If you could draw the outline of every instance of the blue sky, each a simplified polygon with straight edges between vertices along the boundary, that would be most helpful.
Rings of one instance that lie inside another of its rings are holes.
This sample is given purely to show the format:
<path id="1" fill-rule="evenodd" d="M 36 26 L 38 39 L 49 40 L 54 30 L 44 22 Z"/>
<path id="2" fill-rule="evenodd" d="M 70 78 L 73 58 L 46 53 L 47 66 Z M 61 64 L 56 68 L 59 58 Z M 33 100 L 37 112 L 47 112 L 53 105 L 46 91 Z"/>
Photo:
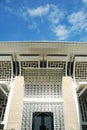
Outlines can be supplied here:
<path id="1" fill-rule="evenodd" d="M 0 0 L 0 41 L 71 41 L 86 42 L 87 40 L 87 0 Z"/>

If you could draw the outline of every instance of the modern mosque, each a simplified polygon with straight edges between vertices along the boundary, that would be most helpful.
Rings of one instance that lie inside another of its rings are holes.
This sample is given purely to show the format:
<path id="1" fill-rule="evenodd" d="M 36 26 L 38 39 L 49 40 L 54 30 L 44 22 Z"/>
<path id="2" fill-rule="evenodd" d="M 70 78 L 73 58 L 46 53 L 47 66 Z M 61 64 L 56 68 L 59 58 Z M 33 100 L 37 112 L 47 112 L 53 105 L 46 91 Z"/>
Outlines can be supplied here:
<path id="1" fill-rule="evenodd" d="M 0 42 L 0 130 L 87 130 L 87 43 L 65 42 Z"/>

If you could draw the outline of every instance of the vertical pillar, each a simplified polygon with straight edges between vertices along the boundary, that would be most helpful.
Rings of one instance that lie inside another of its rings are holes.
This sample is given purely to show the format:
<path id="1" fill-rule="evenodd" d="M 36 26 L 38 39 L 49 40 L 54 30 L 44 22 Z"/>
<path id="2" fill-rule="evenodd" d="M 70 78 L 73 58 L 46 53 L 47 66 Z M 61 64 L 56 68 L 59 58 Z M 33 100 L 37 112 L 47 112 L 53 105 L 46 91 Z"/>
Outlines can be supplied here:
<path id="1" fill-rule="evenodd" d="M 64 114 L 65 126 L 65 130 L 80 130 L 78 120 L 76 108 L 74 96 L 73 89 L 72 78 L 70 77 L 63 77 L 63 92 L 64 106 Z"/>
<path id="2" fill-rule="evenodd" d="M 15 82 L 14 85 L 12 98 L 10 107 L 9 112 L 8 120 L 7 124 L 7 128 L 5 129 L 11 129 L 20 130 L 21 128 L 21 123 L 22 111 L 22 107 L 23 101 L 22 103 L 23 99 L 24 85 L 24 78 L 22 76 L 18 76 L 15 78 Z"/>

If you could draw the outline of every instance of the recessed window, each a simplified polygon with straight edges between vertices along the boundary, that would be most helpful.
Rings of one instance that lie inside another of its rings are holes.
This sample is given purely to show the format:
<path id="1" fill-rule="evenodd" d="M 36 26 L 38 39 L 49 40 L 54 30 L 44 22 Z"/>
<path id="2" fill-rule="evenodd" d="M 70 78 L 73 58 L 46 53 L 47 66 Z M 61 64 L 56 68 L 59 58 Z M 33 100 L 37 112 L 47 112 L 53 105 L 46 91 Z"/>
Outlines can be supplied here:
<path id="1" fill-rule="evenodd" d="M 47 62 L 45 61 L 40 61 L 40 68 L 46 68 L 47 66 Z"/>
<path id="2" fill-rule="evenodd" d="M 33 121 L 32 126 L 32 130 L 54 130 L 53 125 L 53 113 L 51 112 L 34 112 L 33 115 Z"/>

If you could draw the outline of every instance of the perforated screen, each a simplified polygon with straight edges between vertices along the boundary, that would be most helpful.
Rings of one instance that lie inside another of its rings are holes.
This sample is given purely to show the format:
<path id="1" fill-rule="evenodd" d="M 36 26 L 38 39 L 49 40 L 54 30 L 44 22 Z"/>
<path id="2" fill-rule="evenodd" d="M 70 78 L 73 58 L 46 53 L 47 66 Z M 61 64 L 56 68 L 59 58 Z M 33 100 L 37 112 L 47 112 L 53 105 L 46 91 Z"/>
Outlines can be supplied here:
<path id="1" fill-rule="evenodd" d="M 54 125 L 54 130 L 64 130 L 64 123 L 63 108 L 63 103 L 58 103 L 52 104 L 54 103 L 50 104 L 52 103 L 43 103 L 45 104 L 41 103 L 36 103 L 38 104 L 34 103 L 24 103 L 23 108 L 22 123 L 21 130 L 26 130 L 24 129 L 28 130 L 32 130 L 32 126 L 33 120 L 32 121 L 33 117 L 33 113 L 36 112 L 52 112 L 53 113 L 53 117 L 54 123 L 53 121 Z"/>
<path id="2" fill-rule="evenodd" d="M 25 84 L 24 96 L 27 97 L 40 97 L 38 98 L 45 97 L 54 97 L 52 98 L 56 97 L 54 98 L 62 97 L 62 77 L 63 73 L 62 70 L 56 69 L 28 69 L 27 71 L 27 68 L 24 72 Z"/>

